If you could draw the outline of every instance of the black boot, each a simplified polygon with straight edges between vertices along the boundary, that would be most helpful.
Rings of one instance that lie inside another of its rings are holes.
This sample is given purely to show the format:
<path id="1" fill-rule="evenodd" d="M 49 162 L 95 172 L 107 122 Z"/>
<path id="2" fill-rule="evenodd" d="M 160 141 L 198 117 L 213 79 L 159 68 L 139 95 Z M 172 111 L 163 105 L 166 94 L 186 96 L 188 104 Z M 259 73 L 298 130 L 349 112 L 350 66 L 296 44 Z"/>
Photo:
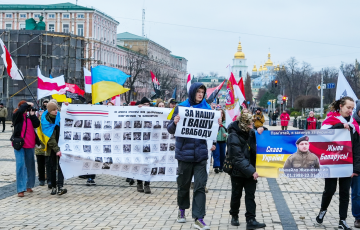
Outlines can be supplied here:
<path id="1" fill-rule="evenodd" d="M 318 224 L 322 224 L 323 222 L 324 217 L 327 211 L 328 210 L 320 210 L 320 211 L 317 217 L 316 216 L 316 220 Z"/>
<path id="2" fill-rule="evenodd" d="M 232 216 L 231 223 L 232 226 L 239 226 L 240 225 L 238 216 Z"/>
<path id="3" fill-rule="evenodd" d="M 51 195 L 55 195 L 57 192 L 57 190 L 55 186 L 53 189 L 52 187 Z"/>
<path id="4" fill-rule="evenodd" d="M 67 193 L 67 189 L 65 189 L 62 187 L 58 187 L 58 195 L 62 195 Z"/>
<path id="5" fill-rule="evenodd" d="M 247 224 L 246 229 L 249 230 L 261 228 L 265 228 L 266 226 L 266 224 L 257 222 L 256 219 L 252 219 L 248 221 L 247 220 Z"/>

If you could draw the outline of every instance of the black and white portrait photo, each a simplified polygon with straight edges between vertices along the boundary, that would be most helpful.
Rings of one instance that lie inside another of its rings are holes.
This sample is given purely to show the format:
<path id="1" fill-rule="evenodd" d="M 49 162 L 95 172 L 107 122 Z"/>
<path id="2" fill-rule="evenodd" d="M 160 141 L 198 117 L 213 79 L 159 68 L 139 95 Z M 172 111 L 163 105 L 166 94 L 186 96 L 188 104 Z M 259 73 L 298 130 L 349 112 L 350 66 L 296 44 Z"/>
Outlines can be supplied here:
<path id="1" fill-rule="evenodd" d="M 111 129 L 112 128 L 111 123 L 111 121 L 104 121 L 104 129 Z"/>
<path id="2" fill-rule="evenodd" d="M 167 151 L 168 145 L 167 143 L 161 143 L 160 146 L 160 151 Z"/>
<path id="3" fill-rule="evenodd" d="M 166 155 L 163 155 L 161 156 L 160 157 L 159 163 L 166 163 Z"/>
<path id="4" fill-rule="evenodd" d="M 106 153 L 111 153 L 111 145 L 103 145 L 103 152 Z"/>
<path id="5" fill-rule="evenodd" d="M 81 146 L 80 145 L 76 145 L 75 144 L 74 149 L 76 152 L 80 152 L 81 150 Z"/>
<path id="6" fill-rule="evenodd" d="M 82 120 L 78 120 L 74 123 L 74 127 L 77 128 L 81 128 L 83 123 L 83 121 Z"/>
<path id="7" fill-rule="evenodd" d="M 71 119 L 65 118 L 65 125 L 63 126 L 68 127 L 72 127 L 73 125 L 73 119 Z"/>
<path id="8" fill-rule="evenodd" d="M 89 132 L 84 132 L 83 135 L 83 141 L 91 141 L 91 133 Z"/>
<path id="9" fill-rule="evenodd" d="M 175 163 L 176 161 L 175 156 L 173 155 L 169 155 L 168 158 L 168 163 Z"/>
<path id="10" fill-rule="evenodd" d="M 141 152 L 142 148 L 142 146 L 138 144 L 134 145 L 134 149 L 133 147 L 134 152 L 138 153 Z"/>
<path id="11" fill-rule="evenodd" d="M 121 140 L 121 133 L 115 133 L 114 136 L 114 140 L 119 141 Z"/>
<path id="12" fill-rule="evenodd" d="M 144 132 L 143 135 L 143 140 L 150 140 L 150 134 L 152 133 L 148 132 Z"/>
<path id="13" fill-rule="evenodd" d="M 72 132 L 70 131 L 64 131 L 64 139 L 67 140 L 71 140 L 71 136 Z"/>
<path id="14" fill-rule="evenodd" d="M 131 151 L 131 144 L 124 144 L 123 147 L 123 153 L 130 153 Z"/>
<path id="15" fill-rule="evenodd" d="M 157 152 L 159 150 L 158 145 L 159 144 L 152 144 L 152 150 L 153 152 Z"/>
<path id="16" fill-rule="evenodd" d="M 131 132 L 124 132 L 123 135 L 123 140 L 131 140 Z"/>
<path id="17" fill-rule="evenodd" d="M 157 167 L 153 168 L 151 170 L 151 175 L 157 175 L 157 171 L 158 171 Z"/>
<path id="18" fill-rule="evenodd" d="M 152 121 L 145 121 L 144 124 L 144 128 L 152 128 Z"/>
<path id="19" fill-rule="evenodd" d="M 167 127 L 170 121 L 163 121 L 163 128 L 166 128 L 167 130 Z"/>
<path id="20" fill-rule="evenodd" d="M 102 169 L 110 169 L 111 165 L 112 163 L 113 165 L 113 162 L 112 157 L 102 157 L 104 158 L 103 161 L 104 162 L 102 166 Z"/>
<path id="21" fill-rule="evenodd" d="M 73 139 L 74 140 L 81 140 L 81 132 L 74 132 Z"/>
<path id="22" fill-rule="evenodd" d="M 94 153 L 98 153 L 103 152 L 101 150 L 101 146 L 100 145 L 96 145 L 93 147 Z"/>
<path id="23" fill-rule="evenodd" d="M 122 127 L 122 121 L 114 121 L 114 129 L 121 129 Z"/>
<path id="24" fill-rule="evenodd" d="M 161 133 L 156 132 L 152 132 L 152 140 L 159 140 L 160 134 Z"/>
<path id="25" fill-rule="evenodd" d="M 94 121 L 94 128 L 97 129 L 101 129 L 102 125 L 102 121 Z"/>
<path id="26" fill-rule="evenodd" d="M 133 132 L 133 140 L 141 140 L 141 132 Z"/>
<path id="27" fill-rule="evenodd" d="M 161 128 L 160 122 L 158 121 L 157 120 L 155 126 L 154 124 L 154 129 L 158 129 Z"/>
<path id="28" fill-rule="evenodd" d="M 158 175 L 165 175 L 165 167 L 159 167 Z"/>
<path id="29" fill-rule="evenodd" d="M 126 121 L 124 127 L 125 128 L 133 128 L 131 126 L 131 122 L 130 121 Z"/>
<path id="30" fill-rule="evenodd" d="M 111 141 L 111 134 L 109 133 L 104 133 L 104 141 Z"/>
<path id="31" fill-rule="evenodd" d="M 103 162 L 102 157 L 95 157 L 95 162 L 101 162 L 102 163 Z"/>
<path id="32" fill-rule="evenodd" d="M 114 152 L 116 153 L 120 153 L 120 145 L 115 145 L 114 148 Z"/>
<path id="33" fill-rule="evenodd" d="M 150 152 L 150 144 L 144 144 L 143 147 L 143 152 Z"/>
<path id="34" fill-rule="evenodd" d="M 93 139 L 93 141 L 101 141 L 101 137 L 100 133 L 95 133 Z"/>
<path id="35" fill-rule="evenodd" d="M 72 151 L 69 144 L 65 144 L 65 150 L 63 151 Z"/>
<path id="36" fill-rule="evenodd" d="M 134 128 L 142 128 L 142 121 L 134 121 Z"/>
<path id="37" fill-rule="evenodd" d="M 165 139 L 169 139 L 169 133 L 167 132 L 162 132 L 162 139 L 164 140 Z"/>
<path id="38" fill-rule="evenodd" d="M 91 153 L 91 145 L 83 145 L 83 151 L 86 153 Z"/>
<path id="39" fill-rule="evenodd" d="M 175 143 L 170 143 L 169 150 L 171 151 L 175 151 Z"/>
<path id="40" fill-rule="evenodd" d="M 84 128 L 92 128 L 92 120 L 85 120 L 84 123 Z"/>

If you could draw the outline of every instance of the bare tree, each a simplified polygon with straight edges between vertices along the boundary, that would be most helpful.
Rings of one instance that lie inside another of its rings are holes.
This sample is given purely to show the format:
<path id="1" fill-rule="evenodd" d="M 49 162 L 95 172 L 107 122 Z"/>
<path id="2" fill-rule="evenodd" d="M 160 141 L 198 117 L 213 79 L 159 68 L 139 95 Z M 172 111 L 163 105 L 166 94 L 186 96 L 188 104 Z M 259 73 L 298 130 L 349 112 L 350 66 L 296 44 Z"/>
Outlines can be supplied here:
<path id="1" fill-rule="evenodd" d="M 245 96 L 247 102 L 248 100 L 251 104 L 253 100 L 253 97 L 251 83 L 251 79 L 249 74 L 247 74 L 247 78 L 246 76 L 244 87 L 245 91 Z"/>
<path id="2" fill-rule="evenodd" d="M 216 72 L 212 71 L 209 73 L 210 77 L 217 78 L 219 77 L 219 74 Z"/>

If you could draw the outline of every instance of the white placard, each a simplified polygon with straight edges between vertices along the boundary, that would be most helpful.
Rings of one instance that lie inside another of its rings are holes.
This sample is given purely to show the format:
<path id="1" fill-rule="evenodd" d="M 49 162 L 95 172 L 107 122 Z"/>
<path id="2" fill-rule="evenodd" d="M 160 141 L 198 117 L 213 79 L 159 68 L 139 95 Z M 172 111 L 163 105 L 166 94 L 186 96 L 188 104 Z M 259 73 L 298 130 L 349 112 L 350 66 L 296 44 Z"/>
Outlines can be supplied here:
<path id="1" fill-rule="evenodd" d="M 178 137 L 192 138 L 210 140 L 217 140 L 217 135 L 219 127 L 218 120 L 220 117 L 220 111 L 200 109 L 191 108 L 187 107 L 179 107 L 179 113 L 180 119 L 177 124 L 176 129 L 175 136 Z"/>

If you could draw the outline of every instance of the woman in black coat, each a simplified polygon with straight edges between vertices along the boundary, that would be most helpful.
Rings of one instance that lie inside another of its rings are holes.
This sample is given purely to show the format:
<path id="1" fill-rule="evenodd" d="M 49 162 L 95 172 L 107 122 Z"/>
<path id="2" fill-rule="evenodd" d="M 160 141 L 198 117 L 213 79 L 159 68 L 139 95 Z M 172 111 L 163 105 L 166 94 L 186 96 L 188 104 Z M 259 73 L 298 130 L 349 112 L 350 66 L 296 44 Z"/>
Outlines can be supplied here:
<path id="1" fill-rule="evenodd" d="M 231 205 L 230 213 L 232 216 L 231 225 L 235 226 L 239 226 L 238 213 L 239 215 L 240 202 L 243 189 L 245 189 L 245 201 L 246 211 L 245 215 L 247 223 L 247 229 L 254 229 L 267 227 L 265 224 L 257 222 L 255 218 L 256 216 L 256 212 L 255 193 L 258 174 L 255 167 L 256 157 L 256 147 L 255 130 L 252 129 L 253 125 L 252 116 L 249 114 L 243 114 L 238 117 L 236 121 L 231 123 L 228 128 L 227 148 L 232 166 L 231 180 L 232 186 Z M 257 131 L 261 134 L 265 128 L 259 127 Z"/>

